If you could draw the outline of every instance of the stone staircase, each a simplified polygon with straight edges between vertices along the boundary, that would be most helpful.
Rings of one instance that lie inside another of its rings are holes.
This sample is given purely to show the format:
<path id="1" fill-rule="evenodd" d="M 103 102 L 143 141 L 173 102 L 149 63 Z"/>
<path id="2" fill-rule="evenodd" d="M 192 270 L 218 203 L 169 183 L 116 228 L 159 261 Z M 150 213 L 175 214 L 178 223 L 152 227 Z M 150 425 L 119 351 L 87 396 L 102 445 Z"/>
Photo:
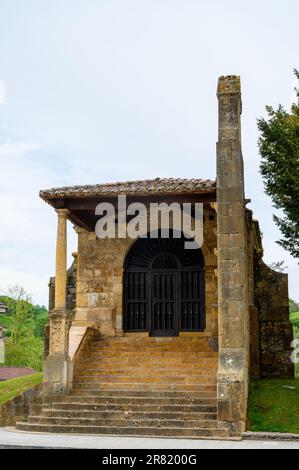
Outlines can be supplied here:
<path id="1" fill-rule="evenodd" d="M 71 396 L 58 396 L 43 403 L 42 409 L 31 413 L 27 422 L 16 423 L 19 430 L 46 432 L 55 432 L 142 436 L 167 436 L 197 438 L 228 438 L 230 433 L 217 420 L 216 382 L 218 354 L 210 349 L 207 338 L 203 336 L 160 338 L 133 336 L 102 338 L 93 338 L 84 349 L 77 361 L 74 373 L 74 386 Z"/>

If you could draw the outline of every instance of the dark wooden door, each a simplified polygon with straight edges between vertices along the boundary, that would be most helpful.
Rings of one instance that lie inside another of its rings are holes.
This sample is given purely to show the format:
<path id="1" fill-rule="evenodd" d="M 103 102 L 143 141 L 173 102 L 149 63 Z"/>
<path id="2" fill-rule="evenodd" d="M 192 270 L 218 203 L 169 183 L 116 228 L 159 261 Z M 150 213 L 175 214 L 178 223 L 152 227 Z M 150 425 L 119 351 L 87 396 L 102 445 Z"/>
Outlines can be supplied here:
<path id="1" fill-rule="evenodd" d="M 125 260 L 124 287 L 124 330 L 134 332 L 148 331 L 153 336 L 169 336 L 178 335 L 180 331 L 205 331 L 205 317 L 204 260 L 201 250 L 187 250 L 184 246 L 184 238 L 159 238 L 141 238 L 136 241 L 129 252 Z"/>
<path id="2" fill-rule="evenodd" d="M 150 331 L 150 336 L 173 336 L 178 335 L 178 273 L 174 272 L 161 270 L 162 271 L 151 272 L 150 293 L 151 306 Z"/>
<path id="3" fill-rule="evenodd" d="M 126 331 L 148 331 L 148 311 L 149 307 L 148 296 L 149 287 L 148 284 L 149 274 L 143 271 L 127 271 L 125 278 L 125 309 L 126 313 L 124 327 Z"/>
<path id="4" fill-rule="evenodd" d="M 202 313 L 204 309 L 204 284 L 202 280 L 202 274 L 200 271 L 190 270 L 188 271 L 182 271 L 180 274 L 180 325 L 180 331 L 203 331 L 205 326 L 204 321 L 204 317 Z"/>

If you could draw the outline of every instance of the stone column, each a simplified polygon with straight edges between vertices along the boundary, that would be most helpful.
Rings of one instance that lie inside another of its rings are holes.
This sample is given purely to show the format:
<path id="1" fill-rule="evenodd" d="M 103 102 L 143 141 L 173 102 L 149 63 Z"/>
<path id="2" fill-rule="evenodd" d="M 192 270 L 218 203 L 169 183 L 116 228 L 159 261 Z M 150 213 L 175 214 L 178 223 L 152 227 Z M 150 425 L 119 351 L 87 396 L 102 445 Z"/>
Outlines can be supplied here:
<path id="1" fill-rule="evenodd" d="M 245 429 L 248 364 L 248 344 L 247 317 L 248 313 L 247 298 L 247 265 L 244 190 L 244 183 L 243 160 L 241 148 L 241 130 L 240 126 L 241 104 L 240 79 L 236 76 L 219 77 L 217 93 L 219 105 L 219 136 L 217 146 L 217 217 L 218 283 L 219 362 L 217 395 L 218 401 L 218 419 L 230 429 L 231 435 L 238 435 Z"/>
<path id="2" fill-rule="evenodd" d="M 69 384 L 69 366 L 68 345 L 69 321 L 69 315 L 66 308 L 67 265 L 67 219 L 68 209 L 57 209 L 58 219 L 57 228 L 56 251 L 56 265 L 55 288 L 55 307 L 50 313 L 50 327 L 49 354 L 44 364 L 45 390 L 46 394 L 64 394 L 68 392 Z"/>
<path id="3" fill-rule="evenodd" d="M 55 288 L 55 310 L 65 309 L 66 305 L 66 295 L 67 273 L 67 219 L 68 209 L 57 209 L 56 211 L 58 215 L 57 231 L 56 248 L 56 265 Z"/>

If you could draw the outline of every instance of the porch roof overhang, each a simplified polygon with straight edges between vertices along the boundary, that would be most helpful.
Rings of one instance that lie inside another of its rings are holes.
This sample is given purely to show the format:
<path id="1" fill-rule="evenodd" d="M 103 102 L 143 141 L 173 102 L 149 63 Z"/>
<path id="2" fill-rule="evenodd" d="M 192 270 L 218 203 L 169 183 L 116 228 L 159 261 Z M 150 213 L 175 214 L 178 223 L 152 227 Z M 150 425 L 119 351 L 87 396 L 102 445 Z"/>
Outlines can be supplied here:
<path id="1" fill-rule="evenodd" d="M 105 202 L 110 203 L 117 207 L 118 196 L 125 195 L 127 199 L 127 205 L 137 200 L 147 206 L 153 202 L 177 202 L 181 203 L 186 202 L 197 202 L 208 203 L 216 201 L 216 180 L 192 179 L 157 178 L 152 180 L 143 180 L 79 186 L 62 187 L 43 190 L 40 191 L 40 197 L 49 204 L 56 209 L 65 208 L 69 210 L 68 219 L 78 226 L 82 227 L 90 231 L 94 231 L 95 225 L 98 218 L 95 214 L 95 207 L 101 202 Z"/>

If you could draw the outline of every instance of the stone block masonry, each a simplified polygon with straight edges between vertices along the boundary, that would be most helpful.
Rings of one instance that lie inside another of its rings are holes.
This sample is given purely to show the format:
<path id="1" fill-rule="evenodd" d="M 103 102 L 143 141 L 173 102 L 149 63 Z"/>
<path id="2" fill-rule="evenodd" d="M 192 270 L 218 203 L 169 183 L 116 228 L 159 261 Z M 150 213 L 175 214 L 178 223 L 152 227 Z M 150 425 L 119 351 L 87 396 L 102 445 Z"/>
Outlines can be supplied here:
<path id="1" fill-rule="evenodd" d="M 248 368 L 248 343 L 246 327 L 248 315 L 247 294 L 247 270 L 246 249 L 247 245 L 245 219 L 243 160 L 241 148 L 241 129 L 240 125 L 241 105 L 240 78 L 236 76 L 219 77 L 217 93 L 219 106 L 219 137 L 217 145 L 217 233 L 218 267 L 218 312 L 219 334 L 219 359 L 217 393 L 218 405 L 218 419 L 226 425 L 230 431 L 231 435 L 238 434 L 245 430 Z"/>

